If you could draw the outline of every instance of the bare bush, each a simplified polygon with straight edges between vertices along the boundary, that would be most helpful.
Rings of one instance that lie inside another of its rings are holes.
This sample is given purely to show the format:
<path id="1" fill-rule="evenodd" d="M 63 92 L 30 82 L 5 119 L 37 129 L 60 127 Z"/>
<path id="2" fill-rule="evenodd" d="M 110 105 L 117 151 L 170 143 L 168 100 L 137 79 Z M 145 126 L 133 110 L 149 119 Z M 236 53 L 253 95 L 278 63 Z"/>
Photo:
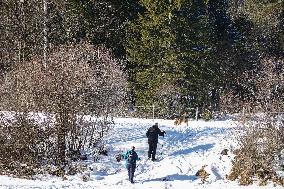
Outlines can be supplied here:
<path id="1" fill-rule="evenodd" d="M 102 140 L 109 129 L 111 125 L 111 115 L 124 108 L 126 91 L 127 85 L 126 78 L 109 51 L 103 47 L 94 47 L 85 43 L 77 45 L 64 46 L 57 49 L 48 57 L 47 68 L 43 67 L 43 62 L 39 59 L 19 65 L 11 72 L 7 74 L 1 86 L 1 105 L 4 109 L 21 113 L 38 112 L 45 116 L 50 116 L 55 119 L 47 126 L 55 130 L 55 136 L 46 135 L 52 138 L 56 151 L 56 157 L 49 153 L 48 158 L 52 158 L 57 165 L 65 166 L 66 160 L 75 154 L 79 154 L 82 149 L 91 147 L 94 148 L 98 142 Z M 15 148 L 16 142 L 22 140 L 24 134 L 21 130 L 19 138 L 14 137 L 15 143 L 11 143 L 11 148 Z M 45 122 L 40 125 L 30 124 L 37 129 L 32 136 L 37 136 L 39 131 Z M 90 123 L 90 127 L 83 127 L 85 121 Z M 12 123 L 7 128 L 13 128 Z M 31 135 L 32 129 L 27 131 Z M 22 145 L 27 146 L 26 141 Z M 45 139 L 44 143 L 48 142 Z"/>
<path id="2" fill-rule="evenodd" d="M 205 167 L 208 165 L 204 165 L 201 167 L 202 168 L 198 170 L 195 175 L 196 176 L 200 178 L 201 178 L 202 185 L 203 184 L 206 182 L 210 175 L 205 169 Z"/>
<path id="3" fill-rule="evenodd" d="M 19 114 L 18 113 L 14 115 L 14 119 L 12 120 L 2 119 L 5 117 L 1 115 L 0 138 L 1 147 L 0 152 L 0 169 L 5 170 L 14 175 L 32 175 L 35 173 L 34 168 L 38 167 L 40 162 L 43 163 L 48 160 L 47 157 L 48 157 L 46 153 L 52 154 L 52 150 L 48 146 L 48 142 L 51 137 L 54 133 L 54 129 L 48 129 L 44 127 L 40 127 L 33 119 L 28 119 L 28 115 L 23 113 Z"/>
<path id="4" fill-rule="evenodd" d="M 240 98 L 234 101 L 242 102 L 236 105 L 246 105 L 240 117 L 241 122 L 244 126 L 242 127 L 243 133 L 238 138 L 239 149 L 235 153 L 236 155 L 231 172 L 228 176 L 228 179 L 232 180 L 239 179 L 241 185 L 248 185 L 253 183 L 255 177 L 260 180 L 260 185 L 265 185 L 270 180 L 284 186 L 284 178 L 279 175 L 279 171 L 282 172 L 283 162 L 282 155 L 283 157 L 284 141 L 284 132 L 283 112 L 282 112 L 284 105 L 283 101 L 284 95 L 284 74 L 283 70 L 284 62 L 282 61 L 271 58 L 265 58 L 262 62 L 261 66 L 253 75 L 246 73 L 244 77 L 248 81 L 247 85 L 251 86 L 253 98 L 241 99 Z"/>
<path id="5" fill-rule="evenodd" d="M 231 180 L 239 179 L 241 185 L 247 185 L 252 184 L 254 178 L 258 178 L 260 181 L 260 185 L 266 184 L 268 180 L 272 180 L 278 182 L 284 181 L 277 173 L 281 166 L 281 162 L 279 160 L 280 155 L 281 157 L 281 152 L 284 148 L 284 144 L 283 125 L 279 125 L 277 126 L 274 122 L 270 122 L 268 118 L 261 119 L 261 121 L 247 122 L 244 128 L 244 134 L 238 137 L 239 145 L 239 149 L 235 152 L 236 154 L 235 158 L 231 172 L 227 178 Z"/>

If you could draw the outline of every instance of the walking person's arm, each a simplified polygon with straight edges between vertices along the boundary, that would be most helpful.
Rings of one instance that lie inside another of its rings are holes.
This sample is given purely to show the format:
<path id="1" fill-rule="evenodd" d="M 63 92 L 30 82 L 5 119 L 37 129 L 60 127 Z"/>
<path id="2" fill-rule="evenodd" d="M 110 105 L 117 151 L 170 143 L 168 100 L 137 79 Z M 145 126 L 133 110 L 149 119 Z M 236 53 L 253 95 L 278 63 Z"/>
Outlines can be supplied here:
<path id="1" fill-rule="evenodd" d="M 121 155 L 123 159 L 127 159 L 129 154 L 128 153 L 127 151 L 125 154 L 121 154 Z"/>
<path id="2" fill-rule="evenodd" d="M 140 157 L 139 159 L 137 152 L 136 154 L 136 160 L 138 160 L 138 161 L 142 159 Z"/>
<path id="3" fill-rule="evenodd" d="M 165 133 L 166 135 L 166 132 L 165 131 L 161 131 L 159 128 L 158 131 L 159 136 L 163 136 L 163 138 Z"/>

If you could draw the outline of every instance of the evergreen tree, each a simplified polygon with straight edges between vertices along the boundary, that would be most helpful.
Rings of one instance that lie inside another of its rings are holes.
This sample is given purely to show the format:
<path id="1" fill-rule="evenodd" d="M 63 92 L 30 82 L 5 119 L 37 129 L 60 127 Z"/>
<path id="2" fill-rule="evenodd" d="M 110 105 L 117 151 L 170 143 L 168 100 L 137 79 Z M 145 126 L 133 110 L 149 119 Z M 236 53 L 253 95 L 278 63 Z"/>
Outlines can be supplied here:
<path id="1" fill-rule="evenodd" d="M 283 19 L 280 12 L 283 12 L 283 1 L 257 1 L 253 0 L 245 1 L 222 1 L 225 2 L 229 2 L 229 4 L 224 4 L 224 12 L 228 21 L 223 23 L 227 23 L 227 29 L 223 29 L 229 36 L 227 44 L 228 44 L 228 48 L 222 48 L 222 40 L 216 37 L 215 39 L 216 51 L 215 61 L 220 63 L 220 67 L 222 80 L 222 89 L 225 94 L 231 93 L 235 99 L 239 99 L 243 102 L 251 102 L 255 100 L 255 85 L 253 80 L 262 68 L 261 63 L 265 57 L 273 56 L 273 60 L 275 57 L 280 58 L 283 51 L 281 48 L 281 31 L 283 31 L 283 24 L 281 27 L 281 19 Z M 211 0 L 211 15 L 212 21 L 216 21 L 218 18 L 224 18 L 224 17 L 219 16 L 221 11 L 217 9 L 220 5 L 217 6 L 216 2 L 221 2 Z M 216 27 L 219 23 L 215 24 L 217 22 L 210 22 L 215 26 L 215 32 L 219 34 L 223 27 Z M 234 110 L 239 110 L 235 106 Z"/>
<path id="2" fill-rule="evenodd" d="M 257 46 L 254 41 L 255 39 L 253 27 L 253 23 L 243 18 L 235 19 L 228 13 L 233 10 L 228 1 L 224 0 L 210 0 L 208 3 L 208 9 L 209 13 L 210 23 L 213 29 L 214 37 L 212 41 L 214 44 L 214 48 L 213 53 L 211 57 L 217 67 L 218 72 L 216 72 L 220 78 L 219 83 L 216 87 L 218 92 L 217 97 L 225 91 L 229 90 L 233 90 L 235 94 L 239 95 L 242 98 L 247 98 L 247 89 L 242 88 L 240 85 L 240 78 L 244 72 L 254 69 L 259 60 L 258 55 L 258 50 L 252 46 Z M 220 99 L 216 99 L 217 103 Z"/>
<path id="3" fill-rule="evenodd" d="M 213 48 L 211 40 L 213 36 L 211 27 L 209 24 L 206 1 L 200 0 L 193 1 L 184 1 L 180 9 L 175 14 L 175 22 L 173 26 L 176 33 L 176 45 L 178 56 L 178 63 L 183 70 L 184 76 L 180 81 L 180 87 L 182 91 L 183 98 L 181 98 L 181 102 L 183 109 L 186 107 L 209 106 L 211 93 L 215 86 L 218 79 L 216 75 L 217 71 L 213 61 L 210 60 L 210 56 Z"/>
<path id="4" fill-rule="evenodd" d="M 126 0 L 122 1 L 110 0 L 100 0 L 96 1 L 88 0 L 69 0 L 68 7 L 71 15 L 75 16 L 78 20 L 78 28 L 77 33 L 74 37 L 79 40 L 83 38 L 86 39 L 94 44 L 103 44 L 109 48 L 113 50 L 114 54 L 119 58 L 125 58 L 125 54 L 126 54 L 124 45 L 126 37 L 126 30 L 128 23 L 138 17 L 138 13 L 143 12 L 142 8 L 138 2 L 138 0 Z"/>
<path id="5" fill-rule="evenodd" d="M 129 62 L 128 66 L 129 70 L 130 80 L 132 83 L 133 91 L 135 98 L 135 103 L 138 105 L 145 105 L 147 106 L 155 104 L 163 108 L 159 112 L 163 114 L 162 110 L 168 106 L 168 103 L 174 103 L 172 98 L 178 90 L 176 87 L 176 82 L 181 74 L 176 61 L 177 57 L 175 47 L 175 34 L 171 27 L 171 13 L 178 8 L 180 2 L 176 1 L 168 2 L 170 1 L 150 0 L 152 1 L 142 0 L 141 3 L 146 10 L 144 14 L 139 16 L 139 19 L 131 24 L 127 44 L 127 53 Z M 165 102 L 164 99 L 171 100 L 171 102 Z"/>
<path id="6" fill-rule="evenodd" d="M 283 41 L 284 37 L 283 36 L 284 26 L 283 22 L 284 16 L 284 1 L 282 0 L 261 1 L 255 0 L 247 0 L 242 3 L 238 3 L 234 5 L 235 14 L 232 13 L 232 15 L 238 18 L 239 15 L 241 15 L 254 24 L 255 32 L 257 36 L 256 41 L 257 39 L 258 46 L 261 46 L 263 53 L 279 57 L 283 55 Z"/>
<path id="7" fill-rule="evenodd" d="M 205 104 L 216 79 L 214 75 L 215 69 L 214 65 L 209 61 L 209 57 L 212 46 L 210 42 L 210 27 L 206 10 L 206 2 L 201 0 L 199 1 L 142 1 L 143 5 L 147 10 L 145 14 L 140 16 L 138 21 L 132 23 L 131 28 L 132 35 L 128 39 L 128 51 L 129 64 L 128 66 L 130 73 L 134 93 L 137 104 L 145 104 L 149 105 L 155 103 L 161 108 L 160 112 L 163 116 L 167 112 L 172 115 L 174 113 L 182 113 L 187 111 L 186 108 L 200 106 Z"/>

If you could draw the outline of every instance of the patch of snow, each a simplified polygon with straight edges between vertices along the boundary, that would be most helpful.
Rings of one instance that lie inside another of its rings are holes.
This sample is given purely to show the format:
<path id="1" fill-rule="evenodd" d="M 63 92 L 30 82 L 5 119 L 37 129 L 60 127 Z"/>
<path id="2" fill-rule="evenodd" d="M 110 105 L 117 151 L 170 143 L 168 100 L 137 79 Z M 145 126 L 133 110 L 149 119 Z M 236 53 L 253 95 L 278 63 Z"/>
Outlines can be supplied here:
<path id="1" fill-rule="evenodd" d="M 232 148 L 236 146 L 234 135 L 238 132 L 237 127 L 237 123 L 231 119 L 227 120 L 209 121 L 189 121 L 187 125 L 177 126 L 174 125 L 174 120 L 161 120 L 126 118 L 116 118 L 114 121 L 115 125 L 113 129 L 106 139 L 107 149 L 109 149 L 109 156 L 103 156 L 96 162 L 85 162 L 89 169 L 86 173 L 91 178 L 85 183 L 82 178 L 83 174 L 79 174 L 72 176 L 67 176 L 65 180 L 61 178 L 48 176 L 35 180 L 28 180 L 9 177 L 4 175 L 0 177 L 0 189 L 53 189 L 70 188 L 75 189 L 79 188 L 114 189 L 124 189 L 128 188 L 143 189 L 157 189 L 161 188 L 172 189 L 204 189 L 202 188 L 211 189 L 272 189 L 270 188 L 279 189 L 283 187 L 271 185 L 261 187 L 256 184 L 248 186 L 240 186 L 237 181 L 232 181 L 226 180 L 226 176 L 230 171 L 233 159 Z M 135 146 L 137 153 L 141 160 L 137 162 L 137 166 L 134 179 L 135 183 L 131 184 L 127 179 L 127 171 L 124 165 L 124 161 L 117 162 L 114 155 L 126 152 L 131 146 Z M 159 137 L 159 141 L 157 151 L 157 161 L 153 162 L 147 159 L 148 143 L 147 145 L 146 130 L 157 121 L 160 129 L 166 131 L 165 137 Z M 195 174 L 203 165 L 206 165 L 205 170 L 211 175 L 203 185 L 201 181 Z M 221 155 L 222 149 L 228 149 L 228 155 Z"/>

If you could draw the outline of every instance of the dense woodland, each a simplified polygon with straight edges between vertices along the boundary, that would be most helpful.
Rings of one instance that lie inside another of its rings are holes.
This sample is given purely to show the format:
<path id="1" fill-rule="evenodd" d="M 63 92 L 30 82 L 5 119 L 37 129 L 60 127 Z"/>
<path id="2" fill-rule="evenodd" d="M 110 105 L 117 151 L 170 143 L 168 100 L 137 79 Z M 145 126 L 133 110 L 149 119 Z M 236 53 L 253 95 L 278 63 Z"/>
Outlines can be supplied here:
<path id="1" fill-rule="evenodd" d="M 52 0 L 0 0 L 0 32 L 0 36 L 1 110 L 20 112 L 47 112 L 55 114 L 56 127 L 50 127 L 46 135 L 39 135 L 32 140 L 22 139 L 31 143 L 28 149 L 21 141 L 17 143 L 19 151 L 13 151 L 16 142 L 11 140 L 19 137 L 15 133 L 27 132 L 26 138 L 34 136 L 29 130 L 31 123 L 26 120 L 25 113 L 19 115 L 18 121 L 11 129 L 4 120 L 0 131 L 11 133 L 10 138 L 1 134 L 0 142 L 8 143 L 1 154 L 9 153 L 12 158 L 22 157 L 21 161 L 40 164 L 44 158 L 52 160 L 60 165 L 65 164 L 67 157 L 72 157 L 83 146 L 98 146 L 105 132 L 109 129 L 108 123 L 109 116 L 129 107 L 155 105 L 158 118 L 170 118 L 175 115 L 194 114 L 192 108 L 199 107 L 202 112 L 221 112 L 232 113 L 244 111 L 283 112 L 284 84 L 284 4 L 283 0 L 66 0 L 62 1 Z M 88 125 L 84 129 L 75 127 L 78 123 L 75 115 L 85 115 L 91 114 L 104 120 L 97 124 L 83 123 Z M 46 143 L 51 138 L 57 141 L 57 146 L 38 146 L 33 143 Z M 39 133 L 47 131 L 35 126 L 33 132 Z M 139 109 L 148 114 L 152 109 Z M 1 161 L 6 158 L 1 156 Z M 28 127 L 16 127 L 24 125 Z"/>
<path id="2" fill-rule="evenodd" d="M 54 53 L 59 45 L 77 44 L 84 40 L 93 45 L 102 45 L 110 50 L 127 76 L 129 91 L 128 97 L 131 105 L 142 106 L 155 104 L 159 109 L 160 116 L 170 116 L 176 113 L 188 112 L 188 108 L 200 107 L 215 111 L 220 109 L 221 97 L 228 94 L 236 96 L 244 103 L 250 102 L 254 95 L 254 83 L 248 83 L 244 77 L 253 78 L 259 73 L 262 61 L 272 61 L 276 68 L 275 72 L 282 72 L 283 56 L 283 0 L 262 1 L 254 0 L 243 1 L 235 0 L 161 0 L 126 0 L 122 1 L 108 0 L 76 0 L 56 1 L 48 0 L 44 1 L 28 0 L 1 0 L 1 60 L 0 64 L 2 76 L 6 75 L 16 64 L 23 64 L 37 57 L 43 57 L 45 49 L 47 54 Z M 278 86 L 276 93 L 281 91 Z"/>

